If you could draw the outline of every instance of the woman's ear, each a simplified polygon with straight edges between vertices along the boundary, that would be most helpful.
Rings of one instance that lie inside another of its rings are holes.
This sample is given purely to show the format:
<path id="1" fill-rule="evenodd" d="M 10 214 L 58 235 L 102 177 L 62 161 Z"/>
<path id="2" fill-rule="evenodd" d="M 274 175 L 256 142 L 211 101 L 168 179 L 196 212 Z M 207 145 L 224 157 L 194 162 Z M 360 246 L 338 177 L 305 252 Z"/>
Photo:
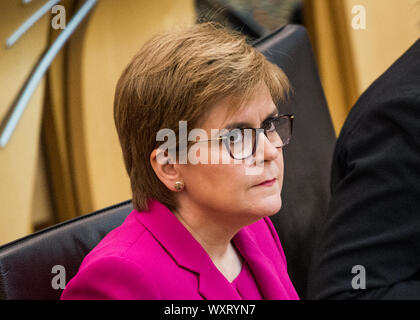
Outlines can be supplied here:
<path id="1" fill-rule="evenodd" d="M 170 157 L 167 151 L 164 151 L 159 149 L 154 149 L 150 155 L 150 162 L 153 169 L 155 173 L 160 180 L 169 190 L 173 191 L 177 191 L 174 184 L 178 181 L 182 181 L 182 177 L 179 169 L 179 165 L 174 162 Z"/>

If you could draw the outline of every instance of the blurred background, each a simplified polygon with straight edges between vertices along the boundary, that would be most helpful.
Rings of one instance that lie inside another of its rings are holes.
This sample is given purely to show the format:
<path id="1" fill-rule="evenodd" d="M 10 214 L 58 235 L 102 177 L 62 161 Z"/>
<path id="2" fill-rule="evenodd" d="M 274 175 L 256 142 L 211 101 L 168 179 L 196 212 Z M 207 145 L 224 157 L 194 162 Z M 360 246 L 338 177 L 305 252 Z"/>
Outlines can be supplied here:
<path id="1" fill-rule="evenodd" d="M 300 24 L 307 27 L 337 136 L 349 111 L 362 92 L 400 56 L 420 36 L 420 0 L 153 0 L 62 0 L 0 0 L 0 133 L 4 132 L 16 106 L 22 102 L 22 96 L 29 87 L 33 90 L 9 139 L 4 140 L 0 149 L 0 245 L 4 244 L 49 226 L 120 202 L 131 198 L 129 180 L 125 170 L 113 119 L 113 100 L 115 85 L 124 67 L 145 41 L 157 32 L 205 21 L 216 21 L 245 34 L 253 41 L 287 24 Z"/>

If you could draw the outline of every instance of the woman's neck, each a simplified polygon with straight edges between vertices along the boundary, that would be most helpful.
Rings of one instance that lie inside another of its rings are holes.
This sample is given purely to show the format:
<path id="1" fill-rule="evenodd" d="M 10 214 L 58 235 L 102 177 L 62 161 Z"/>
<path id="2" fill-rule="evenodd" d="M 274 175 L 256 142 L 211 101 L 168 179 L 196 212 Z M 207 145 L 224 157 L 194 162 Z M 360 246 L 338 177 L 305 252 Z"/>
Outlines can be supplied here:
<path id="1" fill-rule="evenodd" d="M 232 239 L 242 226 L 237 224 L 237 221 L 233 222 L 226 218 L 226 215 L 222 213 L 217 213 L 211 210 L 207 211 L 200 206 L 184 202 L 174 213 L 178 219 L 204 249 L 218 270 L 231 282 L 240 272 L 242 268 L 241 258 L 232 243 Z"/>
<path id="2" fill-rule="evenodd" d="M 174 212 L 175 215 L 178 219 L 191 234 L 207 253 L 216 267 L 224 276 L 229 282 L 233 281 L 241 271 L 242 266 L 241 257 L 236 251 L 231 241 L 235 234 L 239 231 L 239 227 L 232 227 L 225 223 L 214 221 L 216 219 L 210 219 L 208 215 L 200 210 L 194 210 L 183 207 L 182 209 Z"/>
<path id="3" fill-rule="evenodd" d="M 211 218 L 206 213 L 200 212 L 202 210 L 194 210 L 191 208 L 186 208 L 184 207 L 174 213 L 178 219 L 191 234 L 201 245 L 208 254 L 212 260 L 216 260 L 223 259 L 229 251 L 230 247 L 232 246 L 231 241 L 234 236 L 239 230 L 228 225 L 224 225 L 223 223 Z"/>

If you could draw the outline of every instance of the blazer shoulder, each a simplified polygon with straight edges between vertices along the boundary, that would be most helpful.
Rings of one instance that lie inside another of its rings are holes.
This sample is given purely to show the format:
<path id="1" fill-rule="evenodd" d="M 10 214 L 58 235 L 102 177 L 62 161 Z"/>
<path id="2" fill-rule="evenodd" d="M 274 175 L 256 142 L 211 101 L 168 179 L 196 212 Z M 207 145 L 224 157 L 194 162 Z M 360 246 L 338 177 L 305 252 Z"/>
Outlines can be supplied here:
<path id="1" fill-rule="evenodd" d="M 66 300 L 115 300 L 122 299 L 126 300 L 137 299 L 160 299 L 160 294 L 153 277 L 147 274 L 143 269 L 141 265 L 124 257 L 123 256 L 103 256 L 82 267 L 77 274 L 66 286 L 62 294 L 61 299 Z"/>
<path id="2" fill-rule="evenodd" d="M 142 264 L 146 260 L 144 251 L 149 252 L 150 240 L 151 236 L 147 230 L 135 217 L 134 210 L 124 221 L 122 225 L 114 229 L 105 236 L 101 241 L 84 259 L 77 273 L 70 281 L 63 292 L 62 299 L 159 299 L 160 295 L 152 273 Z M 137 250 L 140 248 L 145 248 L 145 250 Z"/>
<path id="3" fill-rule="evenodd" d="M 144 241 L 148 234 L 147 229 L 134 218 L 135 213 L 133 210 L 124 221 L 123 224 L 112 230 L 95 246 L 83 260 L 81 267 L 105 256 L 119 256 L 123 257 L 127 255 L 132 247 L 140 242 Z"/>

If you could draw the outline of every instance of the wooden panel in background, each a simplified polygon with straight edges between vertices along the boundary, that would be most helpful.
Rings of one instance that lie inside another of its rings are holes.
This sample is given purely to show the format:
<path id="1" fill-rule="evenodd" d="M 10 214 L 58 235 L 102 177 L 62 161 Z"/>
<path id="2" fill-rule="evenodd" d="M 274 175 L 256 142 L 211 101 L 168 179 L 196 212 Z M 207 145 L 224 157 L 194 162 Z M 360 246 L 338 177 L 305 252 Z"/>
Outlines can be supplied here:
<path id="1" fill-rule="evenodd" d="M 358 85 L 361 93 L 377 78 L 417 40 L 420 36 L 420 0 L 345 0 L 346 19 L 350 25 L 354 14 L 351 13 L 352 7 L 356 5 L 363 5 L 366 10 L 366 30 L 355 30 L 351 27 L 349 36 L 355 66 Z"/>
<path id="2" fill-rule="evenodd" d="M 36 90 L 27 107 L 14 133 L 6 147 L 0 149 L 0 245 L 28 234 L 32 231 L 31 217 L 34 186 L 39 149 L 40 127 L 44 93 L 44 82 L 43 80 Z M 39 21 L 19 40 L 9 49 L 5 49 L 5 41 L 34 11 L 42 5 L 44 1 L 37 0 L 24 6 L 21 1 L 0 1 L 0 40 L 2 44 L 0 48 L 0 120 L 4 117 L 17 95 L 23 84 L 48 44 L 49 16 L 47 15 Z"/>
<path id="3" fill-rule="evenodd" d="M 304 4 L 304 13 L 305 23 L 307 27 L 318 63 L 320 77 L 326 97 L 337 136 L 341 128 L 348 113 L 350 105 L 354 102 L 357 97 L 359 92 L 355 78 L 355 72 L 351 55 L 349 36 L 349 28 L 351 28 L 345 18 L 346 15 L 343 1 L 318 0 L 306 0 Z"/>
<path id="4" fill-rule="evenodd" d="M 68 123 L 68 101 L 67 97 L 68 91 L 67 75 L 68 71 L 72 66 L 67 63 L 67 45 L 56 56 L 47 73 L 47 91 L 44 110 L 42 138 L 44 143 L 46 160 L 46 170 L 51 187 L 51 198 L 54 209 L 54 215 L 49 217 L 50 223 L 67 220 L 78 215 L 76 194 L 70 154 Z M 66 18 L 67 22 L 74 14 L 77 0 L 67 0 L 59 2 L 66 10 Z M 51 28 L 50 41 L 50 45 L 54 42 L 62 30 L 56 30 Z"/>
<path id="5" fill-rule="evenodd" d="M 362 92 L 394 62 L 420 35 L 420 0 L 304 0 L 305 20 L 314 48 L 319 68 L 321 80 L 324 88 L 337 135 L 338 135 L 348 113 Z M 353 29 L 352 21 L 359 11 L 352 12 L 352 8 L 357 5 L 365 7 L 366 17 L 366 29 Z"/>

